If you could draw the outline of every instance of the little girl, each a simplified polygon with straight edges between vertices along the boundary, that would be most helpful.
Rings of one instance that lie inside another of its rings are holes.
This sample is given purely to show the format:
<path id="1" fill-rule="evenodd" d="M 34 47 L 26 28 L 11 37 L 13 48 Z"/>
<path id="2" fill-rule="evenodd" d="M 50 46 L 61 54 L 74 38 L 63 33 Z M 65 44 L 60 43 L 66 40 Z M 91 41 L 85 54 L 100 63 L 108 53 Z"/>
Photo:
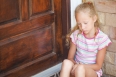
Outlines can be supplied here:
<path id="1" fill-rule="evenodd" d="M 62 64 L 62 68 L 60 73 L 60 77 L 73 77 L 71 76 L 78 77 L 100 77 L 102 76 L 102 72 L 101 68 L 103 63 L 106 52 L 106 48 L 111 42 L 107 35 L 102 32 L 99 28 L 99 20 L 93 4 L 94 3 L 88 2 L 84 3 L 83 3 L 78 6 L 77 7 L 75 10 L 75 16 L 77 24 L 74 28 L 67 36 L 68 43 L 69 41 L 70 43 L 70 47 L 68 57 L 68 59 L 65 59 Z"/>

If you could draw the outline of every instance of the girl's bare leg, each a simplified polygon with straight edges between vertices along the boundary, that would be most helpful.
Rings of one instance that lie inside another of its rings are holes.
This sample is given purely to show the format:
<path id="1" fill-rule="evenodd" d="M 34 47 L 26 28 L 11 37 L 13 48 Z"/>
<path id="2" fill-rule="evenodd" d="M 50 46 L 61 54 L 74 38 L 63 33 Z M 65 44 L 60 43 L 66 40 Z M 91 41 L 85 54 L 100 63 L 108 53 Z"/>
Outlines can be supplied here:
<path id="1" fill-rule="evenodd" d="M 85 77 L 98 77 L 96 71 L 93 70 L 93 69 L 86 67 L 85 68 Z"/>
<path id="2" fill-rule="evenodd" d="M 80 64 L 76 67 L 75 72 L 75 77 L 85 77 L 85 69 L 83 65 Z"/>
<path id="3" fill-rule="evenodd" d="M 70 73 L 74 64 L 73 63 L 73 62 L 67 59 L 65 59 L 62 64 L 62 68 L 60 73 L 60 77 L 70 77 Z"/>
<path id="4" fill-rule="evenodd" d="M 79 64 L 75 70 L 75 77 L 97 77 L 97 73 L 92 69 L 87 67 L 82 64 Z"/>

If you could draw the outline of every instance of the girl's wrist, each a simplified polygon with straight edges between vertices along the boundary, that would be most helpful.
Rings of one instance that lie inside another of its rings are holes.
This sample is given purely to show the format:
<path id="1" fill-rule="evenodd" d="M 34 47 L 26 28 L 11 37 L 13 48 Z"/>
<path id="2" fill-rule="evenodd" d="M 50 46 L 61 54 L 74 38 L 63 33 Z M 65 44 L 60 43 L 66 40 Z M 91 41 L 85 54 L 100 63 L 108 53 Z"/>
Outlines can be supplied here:
<path id="1" fill-rule="evenodd" d="M 73 61 L 74 65 L 77 64 L 83 64 L 85 63 Z"/>
<path id="2" fill-rule="evenodd" d="M 77 64 L 74 60 L 73 64 L 74 62 L 74 65 Z"/>

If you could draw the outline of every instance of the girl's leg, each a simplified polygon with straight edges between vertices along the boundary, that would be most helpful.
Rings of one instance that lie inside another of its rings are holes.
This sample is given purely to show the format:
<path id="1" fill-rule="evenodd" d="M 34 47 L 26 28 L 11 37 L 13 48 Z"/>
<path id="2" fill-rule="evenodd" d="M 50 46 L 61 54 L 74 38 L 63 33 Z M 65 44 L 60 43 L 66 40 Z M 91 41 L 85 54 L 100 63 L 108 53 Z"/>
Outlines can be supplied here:
<path id="1" fill-rule="evenodd" d="M 98 77 L 96 71 L 93 70 L 93 69 L 86 67 L 85 68 L 85 77 Z"/>
<path id="2" fill-rule="evenodd" d="M 75 77 L 97 77 L 97 73 L 92 69 L 84 66 L 83 64 L 79 64 L 75 70 Z"/>
<path id="3" fill-rule="evenodd" d="M 73 62 L 67 59 L 65 59 L 62 64 L 62 68 L 60 73 L 60 77 L 70 77 L 70 73 L 74 64 L 73 63 Z"/>
<path id="4" fill-rule="evenodd" d="M 85 69 L 83 65 L 81 64 L 80 64 L 76 67 L 75 72 L 75 77 L 85 77 Z"/>

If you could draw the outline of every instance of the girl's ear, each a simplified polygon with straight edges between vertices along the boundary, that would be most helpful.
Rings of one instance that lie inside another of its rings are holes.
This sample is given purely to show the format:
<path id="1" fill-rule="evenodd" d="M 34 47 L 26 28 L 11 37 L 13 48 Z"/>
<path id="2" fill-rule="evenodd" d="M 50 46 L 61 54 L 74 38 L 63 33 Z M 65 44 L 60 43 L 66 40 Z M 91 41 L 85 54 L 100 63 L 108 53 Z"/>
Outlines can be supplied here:
<path id="1" fill-rule="evenodd" d="M 94 22 L 96 22 L 97 18 L 97 16 L 95 14 L 93 18 Z"/>

